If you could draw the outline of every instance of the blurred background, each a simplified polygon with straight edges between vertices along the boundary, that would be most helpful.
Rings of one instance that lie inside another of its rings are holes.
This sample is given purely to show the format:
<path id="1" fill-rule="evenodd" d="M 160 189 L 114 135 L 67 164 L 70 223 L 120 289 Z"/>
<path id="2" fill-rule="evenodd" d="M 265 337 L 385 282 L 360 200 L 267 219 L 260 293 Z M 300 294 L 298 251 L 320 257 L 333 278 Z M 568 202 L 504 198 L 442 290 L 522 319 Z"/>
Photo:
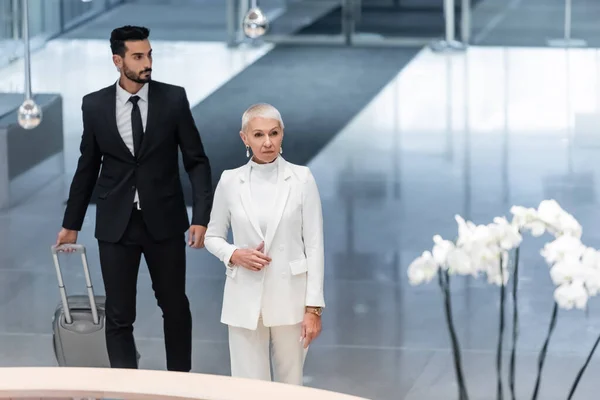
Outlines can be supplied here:
<path id="1" fill-rule="evenodd" d="M 36 129 L 24 129 L 17 124 L 18 109 L 26 93 L 22 27 L 22 0 L 0 0 L 0 366 L 54 366 L 51 318 L 60 299 L 50 251 L 61 225 L 67 193 L 77 162 L 82 129 L 81 102 L 83 95 L 114 83 L 118 76 L 112 63 L 108 39 L 113 28 L 128 24 L 148 26 L 154 55 L 153 78 L 185 87 L 211 164 L 215 184 L 222 171 L 246 163 L 245 149 L 238 136 L 242 112 L 254 102 L 269 102 L 280 110 L 286 126 L 284 158 L 310 167 L 317 181 L 323 203 L 326 253 L 325 308 L 322 335 L 312 346 L 305 365 L 305 385 L 375 399 L 447 400 L 458 397 L 442 295 L 436 281 L 414 288 L 407 280 L 408 264 L 431 246 L 435 233 L 452 240 L 456 235 L 455 213 L 481 224 L 508 213 L 512 204 L 536 207 L 542 199 L 555 199 L 582 223 L 584 244 L 600 248 L 600 223 L 596 179 L 600 147 L 600 2 L 589 0 L 373 0 L 262 0 L 257 3 L 270 23 L 266 35 L 252 39 L 245 36 L 241 23 L 251 3 L 235 0 L 29 0 L 31 91 L 44 116 Z M 452 279 L 453 307 L 470 399 L 495 399 L 499 290 L 482 279 Z M 204 250 L 188 249 L 188 289 L 194 320 L 194 372 L 229 375 L 227 328 L 219 322 L 225 276 L 222 263 Z M 519 301 L 520 319 L 516 384 L 519 397 L 532 394 L 538 358 L 550 322 L 554 287 L 539 251 L 548 238 L 527 239 L 522 250 Z M 597 304 L 593 299 L 585 311 L 560 311 L 548 352 L 540 393 L 541 399 L 564 399 L 600 330 Z M 141 265 L 135 331 L 143 369 L 165 369 L 161 314 L 154 299 L 146 264 Z M 86 245 L 96 292 L 103 293 L 96 242 L 93 236 L 95 205 L 91 204 L 78 242 Z M 83 274 L 77 258 L 63 258 L 63 271 L 69 293 L 85 293 Z M 598 362 L 594 357 L 574 399 L 590 399 L 597 393 Z M 187 200 L 191 201 L 187 176 L 181 173 Z M 503 349 L 510 351 L 509 333 Z M 507 333 L 513 328 L 507 316 Z"/>

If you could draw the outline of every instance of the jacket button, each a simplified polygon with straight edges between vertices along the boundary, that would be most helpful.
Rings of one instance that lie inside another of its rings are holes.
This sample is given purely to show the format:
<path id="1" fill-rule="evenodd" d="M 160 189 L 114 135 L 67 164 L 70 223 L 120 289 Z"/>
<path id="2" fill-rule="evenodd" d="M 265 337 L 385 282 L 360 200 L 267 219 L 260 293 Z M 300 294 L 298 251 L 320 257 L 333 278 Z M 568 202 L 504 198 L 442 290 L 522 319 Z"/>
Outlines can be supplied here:
<path id="1" fill-rule="evenodd" d="M 135 191 L 136 187 L 135 189 L 135 186 L 131 186 L 131 191 Z"/>

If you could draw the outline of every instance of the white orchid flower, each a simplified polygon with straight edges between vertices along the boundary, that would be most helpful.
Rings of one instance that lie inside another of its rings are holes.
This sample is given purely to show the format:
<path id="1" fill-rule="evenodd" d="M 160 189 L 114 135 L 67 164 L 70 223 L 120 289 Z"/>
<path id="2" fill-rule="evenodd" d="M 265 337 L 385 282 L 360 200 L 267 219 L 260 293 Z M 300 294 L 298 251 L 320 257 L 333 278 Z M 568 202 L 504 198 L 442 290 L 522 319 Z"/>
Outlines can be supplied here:
<path id="1" fill-rule="evenodd" d="M 539 237 L 543 235 L 546 230 L 546 226 L 544 222 L 540 220 L 537 210 L 533 208 L 528 208 L 520 206 L 513 206 L 510 211 L 513 215 L 512 225 L 516 227 L 520 230 L 524 229 L 530 231 L 531 235 L 535 237 Z"/>
<path id="2" fill-rule="evenodd" d="M 554 298 L 559 307 L 568 310 L 575 308 L 580 309 L 584 309 L 587 303 L 589 297 L 582 281 L 575 281 L 559 286 L 554 293 Z"/>
<path id="3" fill-rule="evenodd" d="M 421 256 L 416 259 L 409 265 L 408 272 L 409 281 L 411 285 L 419 285 L 423 283 L 427 283 L 431 281 L 436 275 L 438 271 L 439 267 L 430 251 L 424 251 Z"/>
<path id="4" fill-rule="evenodd" d="M 579 239 L 573 236 L 568 235 L 558 236 L 556 240 L 546 244 L 540 253 L 545 259 L 548 264 L 551 265 L 558 262 L 565 261 L 566 259 L 577 260 L 582 257 L 586 249 Z"/>
<path id="5" fill-rule="evenodd" d="M 568 235 L 573 236 L 580 239 L 582 235 L 582 227 L 572 215 L 563 210 L 555 200 L 543 200 L 538 207 L 538 213 L 539 219 L 545 223 L 549 231 L 557 237 L 559 236 Z"/>
<path id="6" fill-rule="evenodd" d="M 432 250 L 433 257 L 436 262 L 440 267 L 445 268 L 447 267 L 448 256 L 455 248 L 454 243 L 448 240 L 444 240 L 440 235 L 433 236 L 434 246 Z"/>

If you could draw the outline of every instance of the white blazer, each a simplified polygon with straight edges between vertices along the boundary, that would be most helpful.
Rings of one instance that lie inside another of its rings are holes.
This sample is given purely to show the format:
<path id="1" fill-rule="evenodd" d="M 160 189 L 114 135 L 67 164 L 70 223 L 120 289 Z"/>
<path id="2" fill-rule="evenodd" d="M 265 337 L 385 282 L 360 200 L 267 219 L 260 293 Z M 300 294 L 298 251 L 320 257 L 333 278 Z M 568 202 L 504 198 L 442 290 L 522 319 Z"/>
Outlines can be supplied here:
<path id="1" fill-rule="evenodd" d="M 217 185 L 210 219 L 205 238 L 205 247 L 225 264 L 226 280 L 224 291 L 221 322 L 228 325 L 255 330 L 261 314 L 265 326 L 293 325 L 302 322 L 305 312 L 305 306 L 325 306 L 323 289 L 324 273 L 324 248 L 321 200 L 315 180 L 309 168 L 292 164 L 278 156 L 278 178 L 275 204 L 264 237 L 261 231 L 252 203 L 250 185 L 250 163 L 236 169 L 224 171 Z M 264 241 L 264 253 L 273 259 L 262 271 L 251 271 L 240 266 L 231 266 L 229 262 L 234 250 L 244 248 L 255 248 Z M 233 234 L 233 244 L 226 242 L 230 226 Z"/>

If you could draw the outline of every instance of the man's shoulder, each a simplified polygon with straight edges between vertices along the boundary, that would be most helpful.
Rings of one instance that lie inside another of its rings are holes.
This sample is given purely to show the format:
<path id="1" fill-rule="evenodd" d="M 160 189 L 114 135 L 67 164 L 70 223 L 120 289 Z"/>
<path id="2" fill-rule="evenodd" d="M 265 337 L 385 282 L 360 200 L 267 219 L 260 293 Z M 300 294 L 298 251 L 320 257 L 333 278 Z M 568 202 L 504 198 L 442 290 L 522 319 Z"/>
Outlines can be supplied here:
<path id="1" fill-rule="evenodd" d="M 88 103 L 96 101 L 102 98 L 108 94 L 112 90 L 113 92 L 117 89 L 113 83 L 112 85 L 102 88 L 84 95 L 83 100 L 84 103 Z"/>
<path id="2" fill-rule="evenodd" d="M 152 88 L 156 88 L 162 92 L 167 93 L 179 94 L 180 95 L 185 93 L 185 89 L 181 86 L 176 85 L 163 82 L 159 81 L 152 80 L 149 84 Z"/>
<path id="3" fill-rule="evenodd" d="M 116 84 L 115 83 L 87 94 L 83 98 L 83 106 L 93 106 L 104 101 L 108 96 L 116 94 Z M 170 96 L 185 96 L 185 89 L 181 86 L 175 85 L 153 80 L 149 82 L 150 86 L 155 89 Z"/>

